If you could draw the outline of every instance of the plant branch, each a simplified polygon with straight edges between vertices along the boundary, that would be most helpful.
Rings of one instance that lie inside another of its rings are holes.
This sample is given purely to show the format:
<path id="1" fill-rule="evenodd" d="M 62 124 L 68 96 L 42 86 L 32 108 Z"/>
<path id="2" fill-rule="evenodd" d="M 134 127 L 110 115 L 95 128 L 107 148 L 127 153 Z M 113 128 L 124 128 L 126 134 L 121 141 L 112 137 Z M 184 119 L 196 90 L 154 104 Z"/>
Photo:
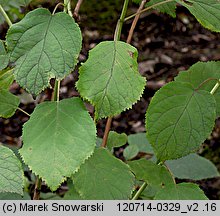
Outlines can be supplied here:
<path id="1" fill-rule="evenodd" d="M 165 0 L 165 1 L 157 3 L 146 8 L 142 10 L 141 11 L 129 16 L 124 19 L 124 21 L 126 21 L 136 16 L 137 15 L 147 11 L 155 7 L 168 3 L 173 1 L 175 0 Z"/>
<path id="2" fill-rule="evenodd" d="M 62 5 L 64 8 L 64 4 L 60 2 L 60 3 L 57 4 L 54 9 L 52 13 L 52 15 L 54 15 L 58 7 Z"/>
<path id="3" fill-rule="evenodd" d="M 144 191 L 148 184 L 145 182 L 144 182 L 136 193 L 133 197 L 132 200 L 137 200 L 143 191 Z"/>
<path id="4" fill-rule="evenodd" d="M 59 95 L 60 85 L 60 81 L 58 80 L 55 81 L 54 89 L 52 97 L 51 101 L 52 100 L 53 101 L 57 101 L 58 103 L 59 99 Z"/>
<path id="5" fill-rule="evenodd" d="M 111 126 L 112 121 L 112 117 L 109 117 L 107 120 L 107 121 L 104 134 L 102 143 L 101 147 L 104 147 L 105 148 L 107 144 L 107 141 L 109 133 Z"/>
<path id="6" fill-rule="evenodd" d="M 10 19 L 3 8 L 1 4 L 0 5 L 0 11 L 3 16 L 8 24 L 10 28 L 11 25 L 12 27 L 12 23 Z"/>
<path id="7" fill-rule="evenodd" d="M 114 41 L 116 41 L 120 40 L 122 28 L 126 14 L 128 6 L 129 0 L 124 0 L 124 3 L 120 18 L 119 19 L 117 23 L 117 25 L 115 31 L 114 37 Z"/>
<path id="8" fill-rule="evenodd" d="M 83 1 L 84 0 L 78 0 L 78 1 L 75 7 L 74 12 L 74 17 L 77 18 L 79 17 L 79 10 Z"/>
<path id="9" fill-rule="evenodd" d="M 40 198 L 41 185 L 42 183 L 41 179 L 37 176 L 36 178 L 34 191 L 33 200 L 39 200 Z"/>
<path id="10" fill-rule="evenodd" d="M 220 79 L 219 79 L 213 88 L 210 92 L 210 94 L 214 95 L 216 91 L 217 91 L 220 86 Z"/>
<path id="11" fill-rule="evenodd" d="M 129 43 L 130 45 L 132 37 L 134 32 L 134 30 L 136 26 L 140 16 L 140 13 L 139 12 L 143 9 L 145 5 L 147 0 L 142 0 L 142 1 L 139 8 L 138 7 L 137 13 L 138 13 L 135 17 L 132 23 L 131 27 L 129 31 L 129 34 L 127 39 L 127 43 Z"/>
<path id="12" fill-rule="evenodd" d="M 17 109 L 25 114 L 29 117 L 30 117 L 30 114 L 28 113 L 24 110 L 18 107 Z"/>

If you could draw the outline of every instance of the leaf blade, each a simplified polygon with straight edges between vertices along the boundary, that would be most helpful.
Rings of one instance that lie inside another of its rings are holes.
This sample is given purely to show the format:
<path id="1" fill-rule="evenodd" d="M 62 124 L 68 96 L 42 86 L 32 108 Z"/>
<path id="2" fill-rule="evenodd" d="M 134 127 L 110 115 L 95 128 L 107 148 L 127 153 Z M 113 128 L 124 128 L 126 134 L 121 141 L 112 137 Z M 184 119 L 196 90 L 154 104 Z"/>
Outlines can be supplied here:
<path id="1" fill-rule="evenodd" d="M 153 147 L 158 159 L 163 161 L 182 157 L 196 150 L 209 135 L 213 129 L 216 113 L 216 103 L 214 97 L 209 92 L 202 90 L 196 90 L 189 84 L 175 81 L 167 84 L 156 93 L 150 104 L 146 114 L 146 126 L 148 138 Z"/>
<path id="2" fill-rule="evenodd" d="M 15 62 L 15 67 L 14 72 L 16 81 L 23 87 L 27 89 L 30 93 L 37 94 L 47 87 L 49 86 L 49 80 L 54 77 L 55 77 L 59 80 L 63 79 L 74 67 L 76 65 L 78 56 L 81 49 L 82 39 L 80 30 L 78 26 L 70 16 L 63 12 L 52 15 L 47 9 L 39 8 L 30 12 L 19 22 L 11 26 L 7 34 L 6 39 L 7 46 L 10 53 L 10 60 Z"/>
<path id="3" fill-rule="evenodd" d="M 95 115 L 96 119 L 113 116 L 122 112 L 123 110 L 128 109 L 140 98 L 143 92 L 145 84 L 145 78 L 141 77 L 138 71 L 137 58 L 137 50 L 130 45 L 120 41 L 106 41 L 99 44 L 93 49 L 90 51 L 88 60 L 79 68 L 79 79 L 76 86 L 83 98 L 89 101 L 93 105 L 95 106 Z"/>
<path id="4" fill-rule="evenodd" d="M 22 138 L 24 143 L 23 147 L 19 151 L 24 161 L 30 168 L 34 172 L 45 180 L 48 185 L 53 191 L 57 189 L 61 182 L 65 181 L 65 177 L 69 177 L 78 170 L 80 165 L 93 153 L 96 141 L 96 129 L 93 121 L 84 106 L 82 101 L 78 98 L 72 98 L 70 99 L 65 99 L 59 102 L 45 102 L 37 106 L 35 110 L 31 115 L 30 120 L 24 125 Z"/>

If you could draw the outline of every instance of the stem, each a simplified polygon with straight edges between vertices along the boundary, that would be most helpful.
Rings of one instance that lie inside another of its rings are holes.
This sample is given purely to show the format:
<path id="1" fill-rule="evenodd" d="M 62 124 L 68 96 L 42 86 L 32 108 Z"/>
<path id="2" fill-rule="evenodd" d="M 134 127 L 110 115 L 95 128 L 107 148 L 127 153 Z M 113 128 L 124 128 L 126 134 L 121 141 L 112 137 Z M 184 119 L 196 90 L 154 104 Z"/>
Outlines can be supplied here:
<path id="1" fill-rule="evenodd" d="M 64 0 L 64 12 L 68 13 L 72 18 L 73 15 L 71 9 L 71 0 Z"/>
<path id="2" fill-rule="evenodd" d="M 58 3 L 55 7 L 52 13 L 52 15 L 54 15 L 58 7 L 61 5 L 64 7 L 64 4 L 62 3 Z"/>
<path id="3" fill-rule="evenodd" d="M 137 200 L 141 194 L 145 189 L 147 187 L 147 183 L 145 182 L 144 182 L 136 193 L 133 197 L 132 200 Z"/>
<path id="4" fill-rule="evenodd" d="M 126 14 L 128 6 L 129 0 L 124 0 L 124 3 L 120 18 L 119 19 L 117 23 L 117 24 L 114 36 L 114 41 L 116 41 L 120 40 L 122 28 Z"/>
<path id="5" fill-rule="evenodd" d="M 78 1 L 74 10 L 74 15 L 77 19 L 79 16 L 79 10 L 83 1 L 84 0 L 78 0 Z"/>
<path id="6" fill-rule="evenodd" d="M 157 6 L 158 6 L 171 2 L 175 0 L 165 0 L 165 1 L 157 3 L 146 8 L 142 10 L 141 11 L 129 16 L 124 19 L 124 21 L 126 21 L 136 16 L 137 15 L 147 11 Z"/>
<path id="7" fill-rule="evenodd" d="M 0 5 L 0 11 L 3 16 L 8 24 L 10 28 L 11 25 L 12 27 L 12 23 L 10 19 L 3 8 L 1 4 Z"/>
<path id="8" fill-rule="evenodd" d="M 217 91 L 220 86 L 220 79 L 219 79 L 216 84 L 210 92 L 210 94 L 214 95 L 216 91 Z"/>
<path id="9" fill-rule="evenodd" d="M 127 39 L 127 43 L 129 43 L 130 45 L 131 41 L 134 31 L 135 28 L 137 23 L 140 16 L 140 13 L 139 13 L 144 7 L 146 3 L 146 0 L 142 0 L 142 1 L 139 8 L 138 7 L 137 13 L 138 13 L 135 17 L 132 23 L 131 27 L 129 31 L 129 34 Z"/>
<path id="10" fill-rule="evenodd" d="M 60 81 L 58 80 L 55 81 L 54 91 L 52 97 L 51 101 L 52 100 L 53 101 L 57 101 L 58 103 L 59 99 L 59 95 L 60 85 Z"/>
<path id="11" fill-rule="evenodd" d="M 40 198 L 41 183 L 42 183 L 41 179 L 37 176 L 36 178 L 34 191 L 33 200 L 39 200 Z"/>
<path id="12" fill-rule="evenodd" d="M 101 147 L 104 147 L 105 148 L 107 144 L 107 141 L 109 133 L 111 126 L 112 121 L 112 117 L 109 117 L 107 120 L 107 121 L 104 134 L 102 143 Z"/>
<path id="13" fill-rule="evenodd" d="M 30 114 L 28 113 L 24 110 L 18 107 L 17 109 L 25 114 L 30 117 Z"/>

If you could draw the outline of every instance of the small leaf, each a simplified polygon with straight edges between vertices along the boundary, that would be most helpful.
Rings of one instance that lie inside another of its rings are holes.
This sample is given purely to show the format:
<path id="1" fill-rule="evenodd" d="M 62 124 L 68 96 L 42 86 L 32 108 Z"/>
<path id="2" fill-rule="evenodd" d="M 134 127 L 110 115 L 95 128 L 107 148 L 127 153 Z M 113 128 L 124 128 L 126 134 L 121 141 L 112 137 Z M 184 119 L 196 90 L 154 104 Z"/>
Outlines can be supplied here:
<path id="1" fill-rule="evenodd" d="M 76 65 L 78 56 L 81 49 L 81 41 L 82 41 L 80 29 L 73 19 L 67 14 L 63 12 L 57 13 L 53 16 L 47 9 L 39 8 L 30 12 L 19 22 L 11 26 L 7 34 L 6 41 L 11 61 L 15 62 L 15 67 L 14 72 L 16 81 L 29 92 L 37 95 L 39 93 L 49 85 L 50 78 L 56 77 L 59 80 L 63 79 L 74 67 Z"/>
<path id="2" fill-rule="evenodd" d="M 182 183 L 169 187 L 164 188 L 159 191 L 156 195 L 154 199 L 157 200 L 206 200 L 208 199 L 205 195 L 203 191 L 200 189 L 198 185 L 191 183 Z"/>
<path id="3" fill-rule="evenodd" d="M 124 156 L 126 160 L 128 160 L 133 159 L 136 155 L 137 157 L 138 152 L 139 154 L 139 149 L 137 145 L 130 145 L 126 147 L 123 152 L 123 156 Z"/>
<path id="4" fill-rule="evenodd" d="M 210 161 L 196 154 L 191 154 L 189 155 L 184 157 L 176 160 L 172 160 L 166 161 L 166 164 L 169 168 L 175 177 L 179 178 L 180 179 L 186 179 L 199 180 L 216 177 L 219 177 L 220 175 L 217 169 L 214 164 Z"/>
<path id="5" fill-rule="evenodd" d="M 122 112 L 123 110 L 131 108 L 131 106 L 139 100 L 143 92 L 145 85 L 145 78 L 140 76 L 138 71 L 137 56 L 138 54 L 136 49 L 130 45 L 120 41 L 115 42 L 113 41 L 106 41 L 99 44 L 93 49 L 90 52 L 88 60 L 79 68 L 79 80 L 76 84 L 77 88 L 82 96 L 95 106 L 95 118 L 98 119 L 105 117 L 113 116 Z"/>
<path id="6" fill-rule="evenodd" d="M 130 134 L 128 137 L 128 144 L 130 145 L 134 145 L 138 146 L 139 150 L 139 152 L 148 153 L 150 154 L 154 154 L 153 148 L 152 147 L 147 139 L 146 134 L 147 133 L 137 133 L 135 134 Z"/>
<path id="7" fill-rule="evenodd" d="M 14 113 L 17 109 L 20 102 L 19 98 L 16 96 L 12 94 L 7 90 L 1 89 L 0 87 L 0 117 L 8 118 L 15 114 Z"/>
<path id="8" fill-rule="evenodd" d="M 108 150 L 101 148 L 95 150 L 94 154 L 83 164 L 77 173 L 73 177 L 74 182 L 76 191 L 85 199 L 100 200 L 113 200 L 117 199 L 119 200 L 124 199 L 128 199 L 131 195 L 134 183 L 134 177 L 131 172 L 128 166 L 118 159 L 111 155 L 111 154 Z"/>
<path id="9" fill-rule="evenodd" d="M 120 134 L 114 131 L 110 131 L 108 137 L 107 144 L 107 148 L 111 151 L 113 148 L 120 147 L 126 144 L 127 142 L 127 135 L 124 133 Z"/>
<path id="10" fill-rule="evenodd" d="M 8 148 L 1 145 L 0 146 L 0 193 L 8 193 L 6 192 L 21 194 L 19 195 L 23 195 L 23 191 L 24 181 L 22 166 L 20 162 L 13 152 L 13 151 Z"/>
<path id="11" fill-rule="evenodd" d="M 175 81 L 167 84 L 158 91 L 156 93 L 151 101 L 146 114 L 146 126 L 148 138 L 154 149 L 157 159 L 162 161 L 179 158 L 197 150 L 202 143 L 210 134 L 214 126 L 216 115 L 216 103 L 214 98 L 208 91 L 194 89 L 190 84 Z"/>
<path id="12" fill-rule="evenodd" d="M 176 17 L 176 2 L 174 1 L 170 2 L 168 2 L 155 7 L 154 8 L 163 13 L 167 13 L 169 15 L 174 18 Z M 147 7 L 157 4 L 161 2 L 166 2 L 163 0 L 150 0 L 150 1 L 146 3 L 146 7 Z"/>
<path id="13" fill-rule="evenodd" d="M 2 40 L 0 40 L 0 70 L 1 70 L 7 67 L 7 66 L 9 62 L 9 56 L 6 51 L 5 48 L 4 44 Z"/>
<path id="14" fill-rule="evenodd" d="M 82 200 L 82 198 L 76 190 L 74 185 L 73 184 L 69 185 L 68 183 L 69 189 L 65 194 L 63 199 L 66 200 Z"/>
<path id="15" fill-rule="evenodd" d="M 150 161 L 145 159 L 139 159 L 141 160 L 137 160 L 129 162 L 128 163 L 135 175 L 138 180 L 142 180 L 146 182 L 150 185 L 155 186 L 158 188 L 165 187 L 169 185 L 173 185 L 174 184 L 173 179 L 171 175 L 168 171 L 164 166 L 157 165 Z"/>
<path id="16" fill-rule="evenodd" d="M 36 107 L 29 120 L 23 127 L 23 146 L 20 150 L 20 153 L 25 162 L 33 172 L 40 176 L 48 185 L 53 191 L 59 187 L 60 183 L 64 181 L 65 177 L 69 177 L 78 170 L 80 166 L 94 151 L 96 140 L 96 130 L 94 122 L 85 108 L 82 101 L 78 98 L 73 98 L 69 99 L 65 99 L 59 102 L 46 102 L 42 103 Z"/>
<path id="17" fill-rule="evenodd" d="M 220 32 L 220 2 L 217 0 L 176 0 L 176 2 L 186 7 L 195 17 L 200 23 L 202 25 L 206 28 L 212 31 L 216 32 Z"/>
<path id="18" fill-rule="evenodd" d="M 0 89 L 9 89 L 10 86 L 14 80 L 13 69 L 8 69 L 0 71 Z"/>
<path id="19" fill-rule="evenodd" d="M 195 89 L 199 87 L 200 89 L 205 90 L 210 92 L 215 85 L 217 81 L 215 80 L 207 80 L 210 79 L 215 79 L 219 80 L 220 78 L 220 61 L 212 61 L 208 62 L 199 62 L 190 67 L 187 71 L 183 71 L 179 73 L 179 75 L 174 79 L 177 81 L 190 83 Z M 220 116 L 220 89 L 219 89 L 215 92 L 214 96 L 216 100 L 217 106 L 217 116 Z"/>

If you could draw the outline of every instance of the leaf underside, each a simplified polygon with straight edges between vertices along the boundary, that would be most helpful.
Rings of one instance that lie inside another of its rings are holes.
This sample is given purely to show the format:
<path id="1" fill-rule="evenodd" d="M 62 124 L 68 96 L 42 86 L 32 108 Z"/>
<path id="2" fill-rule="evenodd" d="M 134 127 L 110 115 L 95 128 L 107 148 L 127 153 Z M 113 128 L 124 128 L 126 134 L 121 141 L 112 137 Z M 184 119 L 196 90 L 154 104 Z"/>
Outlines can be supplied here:
<path id="1" fill-rule="evenodd" d="M 0 117 L 8 118 L 14 115 L 14 114 L 17 109 L 20 102 L 19 98 L 11 93 L 7 90 L 3 89 L 0 88 Z"/>
<path id="2" fill-rule="evenodd" d="M 76 191 L 85 199 L 98 200 L 115 200 L 128 199 L 131 195 L 134 183 L 134 177 L 131 172 L 128 166 L 118 159 L 111 155 L 111 154 L 108 150 L 101 148 L 95 150 L 94 154 L 83 164 L 77 173 L 73 176 L 73 180 L 75 187 Z"/>
<path id="3" fill-rule="evenodd" d="M 166 161 L 166 165 L 167 165 L 174 176 L 180 179 L 186 179 L 199 180 L 216 177 L 219 177 L 220 175 L 217 169 L 214 164 L 210 161 L 196 154 L 190 154 L 182 158 L 176 160 L 172 160 Z"/>
<path id="4" fill-rule="evenodd" d="M 80 166 L 94 151 L 96 140 L 96 130 L 94 122 L 85 108 L 82 101 L 78 98 L 73 98 L 69 99 L 65 99 L 59 102 L 44 102 L 37 106 L 32 114 L 29 121 L 24 125 L 22 139 L 23 137 L 23 146 L 20 151 L 20 153 L 24 161 L 30 168 L 33 172 L 41 177 L 53 191 L 57 189 L 61 183 L 65 180 L 65 177 L 69 177 L 78 170 Z"/>
<path id="5" fill-rule="evenodd" d="M 51 78 L 55 77 L 59 80 L 63 79 L 73 69 L 77 62 L 77 60 L 81 47 L 82 39 L 80 29 L 73 19 L 67 14 L 63 12 L 57 13 L 53 16 L 47 9 L 39 8 L 30 12 L 19 22 L 11 26 L 6 37 L 7 48 L 10 53 L 10 61 L 15 62 L 15 67 L 14 72 L 16 81 L 23 87 L 27 89 L 27 91 L 36 95 L 49 86 L 49 82 Z"/>
<path id="6" fill-rule="evenodd" d="M 169 2 L 155 7 L 154 8 L 159 11 L 163 13 L 165 13 L 169 15 L 174 18 L 176 17 L 176 3 L 174 0 L 173 2 Z M 150 0 L 150 1 L 146 3 L 146 7 L 148 7 L 161 2 L 164 2 L 164 0 Z"/>
<path id="7" fill-rule="evenodd" d="M 200 23 L 202 25 L 206 28 L 212 31 L 216 32 L 220 32 L 220 2 L 217 0 L 189 0 L 185 1 L 181 0 L 176 0 L 176 2 L 186 7 L 195 17 Z"/>
<path id="8" fill-rule="evenodd" d="M 95 106 L 95 118 L 98 119 L 113 116 L 120 113 L 125 110 L 131 108 L 133 104 L 139 100 L 143 92 L 145 85 L 145 78 L 140 75 L 138 71 L 137 56 L 137 50 L 130 45 L 120 41 L 105 41 L 107 42 L 102 42 L 90 51 L 88 60 L 79 68 L 79 81 L 75 84 L 82 97 L 86 99 Z"/>
<path id="9" fill-rule="evenodd" d="M 199 62 L 190 67 L 187 71 L 183 71 L 179 73 L 179 75 L 174 79 L 177 81 L 190 83 L 195 89 L 199 87 L 200 85 L 200 89 L 205 90 L 209 92 L 211 91 L 217 82 L 220 78 L 220 61 L 212 61 L 208 62 Z M 219 89 L 215 92 L 214 96 L 217 104 L 217 117 L 220 116 L 220 89 Z M 216 80 L 210 80 L 212 79 L 218 79 Z"/>
<path id="10" fill-rule="evenodd" d="M 4 44 L 2 40 L 0 40 L 0 70 L 5 69 L 3 68 L 7 67 L 9 61 L 9 57 L 5 49 L 5 48 Z"/>
<path id="11" fill-rule="evenodd" d="M 167 84 L 158 91 L 153 98 L 148 108 L 146 115 L 146 126 L 148 139 L 153 147 L 157 158 L 162 161 L 179 158 L 189 154 L 190 153 L 197 150 L 202 143 L 210 134 L 214 126 L 216 115 L 216 103 L 214 98 L 208 91 L 194 89 L 191 84 L 176 81 Z"/>
<path id="12" fill-rule="evenodd" d="M 6 193 L 8 192 L 23 195 L 23 190 L 24 182 L 22 166 L 20 162 L 13 152 L 13 151 L 8 148 L 1 145 L 0 146 L 0 193 Z"/>

